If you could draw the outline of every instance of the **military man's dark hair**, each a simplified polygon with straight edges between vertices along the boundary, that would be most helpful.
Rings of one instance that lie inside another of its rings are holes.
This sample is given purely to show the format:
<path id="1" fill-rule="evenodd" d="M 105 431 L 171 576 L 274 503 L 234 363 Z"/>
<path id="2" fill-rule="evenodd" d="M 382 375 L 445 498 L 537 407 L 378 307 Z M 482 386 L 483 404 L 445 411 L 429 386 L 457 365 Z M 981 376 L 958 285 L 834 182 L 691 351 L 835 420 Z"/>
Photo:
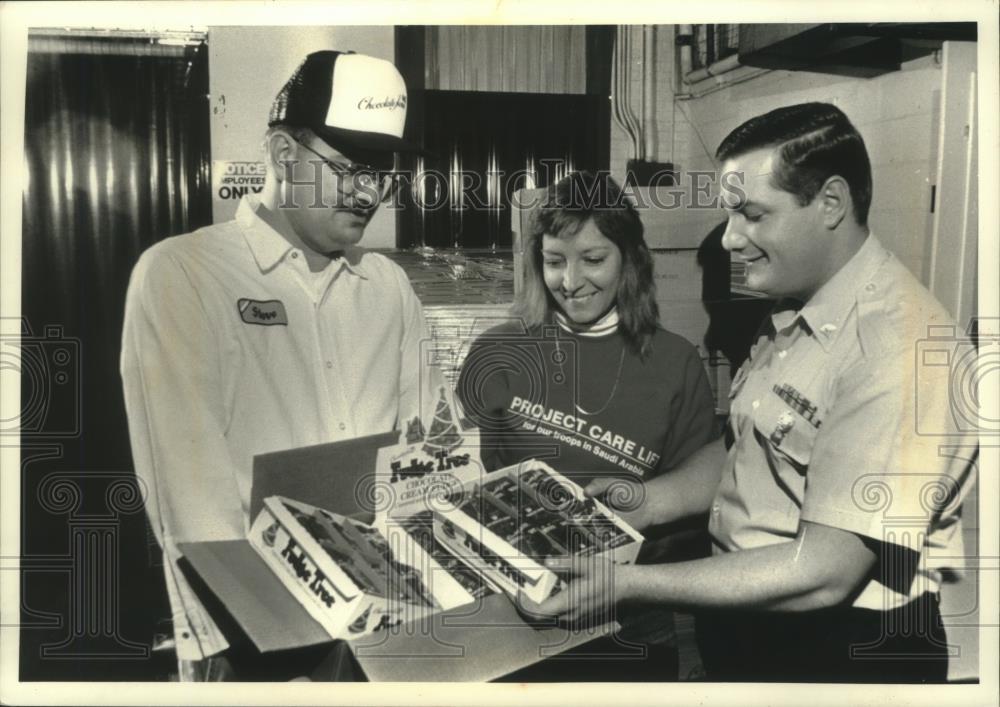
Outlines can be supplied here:
<path id="1" fill-rule="evenodd" d="M 732 131 L 720 144 L 715 157 L 721 162 L 761 148 L 778 148 L 779 160 L 772 177 L 774 186 L 794 195 L 800 205 L 806 205 L 814 199 L 827 179 L 835 175 L 842 177 L 849 186 L 856 223 L 866 225 L 872 197 L 871 166 L 863 139 L 845 114 L 835 106 L 827 103 L 805 103 L 777 109 L 749 120 Z"/>

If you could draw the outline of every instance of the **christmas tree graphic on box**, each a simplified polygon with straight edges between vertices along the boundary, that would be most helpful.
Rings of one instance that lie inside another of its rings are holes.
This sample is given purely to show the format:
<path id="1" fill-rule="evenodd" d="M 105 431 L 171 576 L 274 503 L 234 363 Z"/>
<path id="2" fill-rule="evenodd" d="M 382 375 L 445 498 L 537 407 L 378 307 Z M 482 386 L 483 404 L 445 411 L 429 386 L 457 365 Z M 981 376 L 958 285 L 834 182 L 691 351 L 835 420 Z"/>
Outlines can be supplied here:
<path id="1" fill-rule="evenodd" d="M 461 444 L 463 440 L 455 421 L 445 390 L 442 386 L 433 419 L 422 449 L 427 454 L 433 456 L 436 452 L 443 451 L 449 452 Z"/>

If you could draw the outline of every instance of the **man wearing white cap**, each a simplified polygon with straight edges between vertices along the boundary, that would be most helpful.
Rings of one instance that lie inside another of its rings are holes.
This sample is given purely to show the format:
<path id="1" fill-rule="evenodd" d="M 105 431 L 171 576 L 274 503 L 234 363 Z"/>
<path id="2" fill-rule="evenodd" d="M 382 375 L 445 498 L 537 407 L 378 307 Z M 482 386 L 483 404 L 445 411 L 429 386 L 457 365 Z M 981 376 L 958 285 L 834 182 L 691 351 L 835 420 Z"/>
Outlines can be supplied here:
<path id="1" fill-rule="evenodd" d="M 178 570 L 178 542 L 243 538 L 248 528 L 252 459 L 257 454 L 399 429 L 403 421 L 433 409 L 437 372 L 421 367 L 420 342 L 428 337 L 420 305 L 403 271 L 385 257 L 356 247 L 381 200 L 389 195 L 394 152 L 416 149 L 402 139 L 406 113 L 406 86 L 391 62 L 349 52 L 321 51 L 307 56 L 272 104 L 264 146 L 268 177 L 261 195 L 243 198 L 234 220 L 159 242 L 142 255 L 132 274 L 127 297 L 121 363 L 135 468 L 147 492 L 146 509 L 163 550 L 181 679 L 210 680 L 233 675 L 222 653 L 229 645 Z"/>

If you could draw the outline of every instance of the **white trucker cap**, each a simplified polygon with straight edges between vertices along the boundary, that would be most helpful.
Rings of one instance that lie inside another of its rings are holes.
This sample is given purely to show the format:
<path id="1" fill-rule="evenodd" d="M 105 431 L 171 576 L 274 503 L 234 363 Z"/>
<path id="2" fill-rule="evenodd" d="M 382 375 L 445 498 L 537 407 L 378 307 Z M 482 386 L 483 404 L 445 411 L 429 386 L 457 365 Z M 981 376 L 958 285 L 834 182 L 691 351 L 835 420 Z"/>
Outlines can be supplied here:
<path id="1" fill-rule="evenodd" d="M 268 126 L 284 125 L 309 128 L 332 147 L 350 156 L 350 151 L 379 152 L 421 152 L 419 146 L 403 140 L 406 116 L 407 92 L 403 77 L 390 61 L 352 52 L 320 51 L 308 55 L 279 92 L 270 110 Z"/>

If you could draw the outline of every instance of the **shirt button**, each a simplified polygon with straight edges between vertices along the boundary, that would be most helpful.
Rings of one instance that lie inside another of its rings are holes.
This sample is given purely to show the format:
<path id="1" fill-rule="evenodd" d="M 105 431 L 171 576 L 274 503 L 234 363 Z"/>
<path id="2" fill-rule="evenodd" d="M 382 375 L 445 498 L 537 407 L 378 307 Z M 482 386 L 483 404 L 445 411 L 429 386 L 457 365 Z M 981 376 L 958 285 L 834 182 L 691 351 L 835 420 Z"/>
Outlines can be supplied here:
<path id="1" fill-rule="evenodd" d="M 346 424 L 342 422 L 339 425 L 339 429 L 342 431 L 346 430 Z"/>
<path id="2" fill-rule="evenodd" d="M 713 513 L 717 514 L 720 512 L 720 508 L 719 504 L 713 504 L 712 509 Z"/>
<path id="3" fill-rule="evenodd" d="M 759 400 L 753 400 L 751 404 L 752 408 L 755 410 L 759 407 L 760 403 Z"/>
<path id="4" fill-rule="evenodd" d="M 299 257 L 299 253 L 297 251 L 293 251 L 291 255 L 291 256 L 293 259 L 297 259 Z"/>
<path id="5" fill-rule="evenodd" d="M 865 290 L 869 292 L 873 292 L 875 291 L 877 287 L 875 283 L 870 282 L 865 286 Z"/>
<path id="6" fill-rule="evenodd" d="M 326 361 L 325 364 L 328 369 L 332 369 L 333 365 L 332 361 Z"/>
<path id="7" fill-rule="evenodd" d="M 784 359 L 787 354 L 787 350 L 779 350 L 778 354 L 779 358 Z"/>

